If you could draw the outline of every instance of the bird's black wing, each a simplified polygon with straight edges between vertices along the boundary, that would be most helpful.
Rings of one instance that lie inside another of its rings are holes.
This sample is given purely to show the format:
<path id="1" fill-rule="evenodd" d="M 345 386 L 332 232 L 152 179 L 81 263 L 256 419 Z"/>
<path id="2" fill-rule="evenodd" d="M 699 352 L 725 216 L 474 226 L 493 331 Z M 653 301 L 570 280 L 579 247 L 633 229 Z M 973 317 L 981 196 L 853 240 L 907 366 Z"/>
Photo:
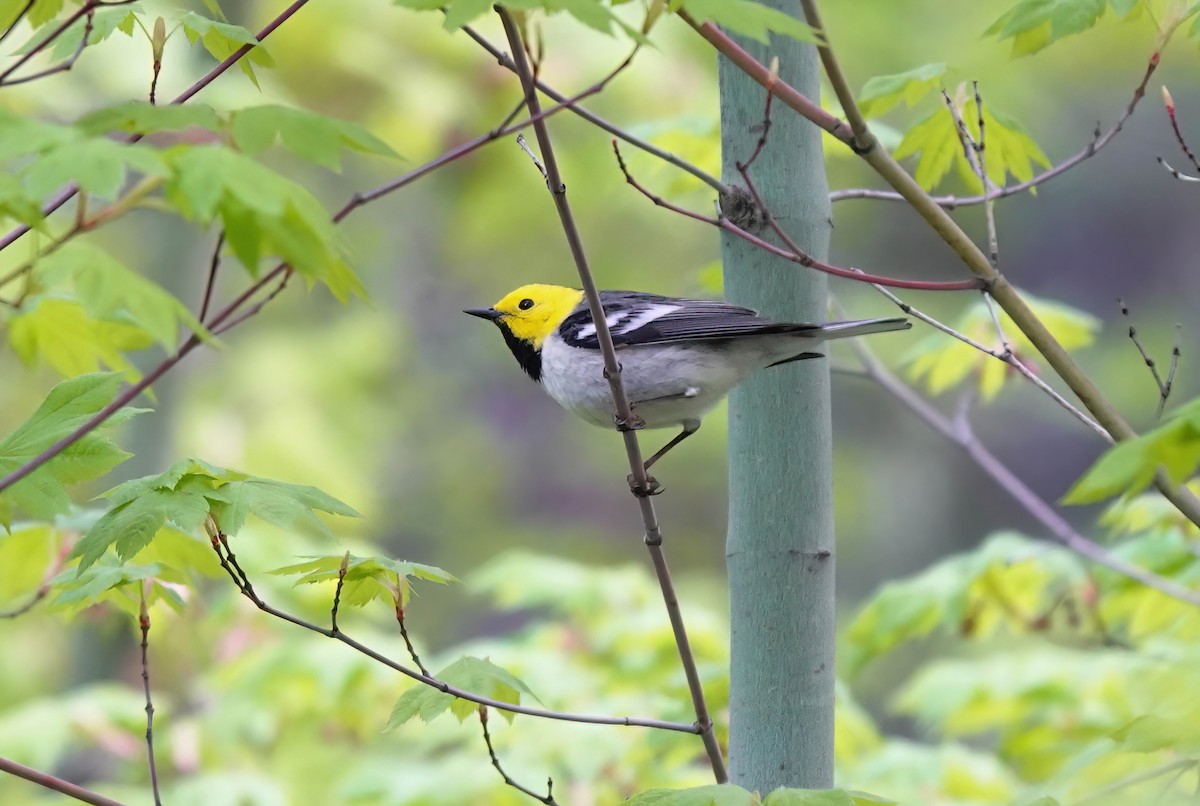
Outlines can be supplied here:
<path id="1" fill-rule="evenodd" d="M 778 323 L 761 317 L 753 310 L 719 301 L 683 299 L 626 291 L 604 291 L 601 298 L 614 345 L 672 343 L 724 339 L 742 336 L 819 331 L 820 325 Z M 569 346 L 595 349 L 599 347 L 591 311 L 584 302 L 564 320 L 559 329 L 559 334 Z"/>

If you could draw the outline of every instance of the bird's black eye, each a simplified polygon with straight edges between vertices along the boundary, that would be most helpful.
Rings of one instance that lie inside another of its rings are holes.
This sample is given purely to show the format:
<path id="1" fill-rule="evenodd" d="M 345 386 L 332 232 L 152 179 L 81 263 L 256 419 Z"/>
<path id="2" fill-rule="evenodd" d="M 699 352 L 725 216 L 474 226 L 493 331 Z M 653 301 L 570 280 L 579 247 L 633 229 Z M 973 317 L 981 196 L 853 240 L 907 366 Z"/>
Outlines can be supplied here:
<path id="1" fill-rule="evenodd" d="M 534 306 L 534 302 L 531 298 L 526 298 L 521 300 L 518 304 L 519 309 L 524 310 L 528 310 Z"/>

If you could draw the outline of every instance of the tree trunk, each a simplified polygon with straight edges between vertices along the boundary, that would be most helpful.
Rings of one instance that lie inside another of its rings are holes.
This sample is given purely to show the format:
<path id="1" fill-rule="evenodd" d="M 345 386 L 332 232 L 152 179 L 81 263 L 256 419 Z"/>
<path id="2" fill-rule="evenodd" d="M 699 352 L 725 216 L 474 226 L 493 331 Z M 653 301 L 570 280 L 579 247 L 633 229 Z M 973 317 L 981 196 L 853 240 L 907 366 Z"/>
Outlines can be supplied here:
<path id="1" fill-rule="evenodd" d="M 834 555 L 831 433 L 828 360 L 818 358 L 789 364 L 761 373 L 734 390 L 729 407 L 730 501 L 727 556 L 731 601 L 730 781 L 763 794 L 779 787 L 824 788 L 832 786 L 834 736 Z M 793 239 L 815 257 L 826 258 L 831 225 L 819 130 L 777 103 L 774 107 L 768 143 L 751 168 L 751 176 L 767 206 Z M 726 298 L 785 321 L 823 321 L 827 318 L 825 276 L 784 261 L 727 234 L 722 237 Z M 723 177 L 729 185 L 743 185 L 735 163 L 747 161 L 760 137 L 766 95 L 762 89 L 722 57 L 720 65 Z M 781 77 L 812 99 L 819 97 L 819 63 L 815 49 L 784 37 L 772 37 L 771 47 L 744 40 L 741 45 L 766 65 L 777 55 Z M 764 4 L 798 15 L 796 0 L 769 0 Z"/>

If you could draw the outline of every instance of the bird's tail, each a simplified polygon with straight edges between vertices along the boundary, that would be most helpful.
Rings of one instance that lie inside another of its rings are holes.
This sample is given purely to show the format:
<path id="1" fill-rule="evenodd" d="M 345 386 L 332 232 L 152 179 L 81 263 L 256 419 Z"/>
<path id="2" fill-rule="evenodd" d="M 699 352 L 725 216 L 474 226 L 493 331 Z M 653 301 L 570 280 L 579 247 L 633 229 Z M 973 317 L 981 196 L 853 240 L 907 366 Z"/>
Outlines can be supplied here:
<path id="1" fill-rule="evenodd" d="M 856 320 L 823 324 L 820 328 L 820 332 L 823 339 L 828 340 L 859 336 L 890 331 L 905 330 L 911 328 L 911 322 L 904 318 L 882 318 L 880 319 Z"/>

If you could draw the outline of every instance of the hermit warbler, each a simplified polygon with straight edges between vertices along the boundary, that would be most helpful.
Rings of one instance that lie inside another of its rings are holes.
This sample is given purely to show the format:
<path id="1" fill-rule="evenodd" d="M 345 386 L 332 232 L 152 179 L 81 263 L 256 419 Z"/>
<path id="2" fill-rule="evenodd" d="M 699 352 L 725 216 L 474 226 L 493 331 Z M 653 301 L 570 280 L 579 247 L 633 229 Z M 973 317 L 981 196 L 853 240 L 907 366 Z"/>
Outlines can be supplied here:
<path id="1" fill-rule="evenodd" d="M 738 383 L 757 370 L 802 359 L 824 357 L 813 349 L 826 340 L 910 328 L 905 318 L 874 319 L 820 324 L 782 323 L 762 318 L 753 310 L 719 301 L 674 298 L 633 291 L 603 291 L 599 295 L 620 363 L 625 392 L 635 411 L 635 427 L 656 428 L 679 426 L 683 431 L 644 463 L 647 469 L 669 450 L 699 429 L 701 417 L 718 404 Z M 512 291 L 490 308 L 468 309 L 463 312 L 495 323 L 522 369 L 564 408 L 593 424 L 612 428 L 614 406 L 599 347 L 597 329 L 582 290 L 547 284 L 530 284 Z"/>

